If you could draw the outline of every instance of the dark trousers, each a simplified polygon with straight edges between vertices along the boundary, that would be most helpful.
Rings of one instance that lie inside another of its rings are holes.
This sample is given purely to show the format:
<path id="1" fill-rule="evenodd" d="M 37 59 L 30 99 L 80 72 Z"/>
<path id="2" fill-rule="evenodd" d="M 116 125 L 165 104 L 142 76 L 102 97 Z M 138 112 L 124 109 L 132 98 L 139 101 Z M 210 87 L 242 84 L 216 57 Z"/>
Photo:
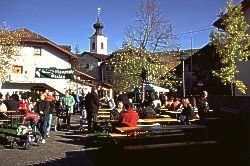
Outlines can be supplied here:
<path id="1" fill-rule="evenodd" d="M 41 120 L 38 125 L 38 129 L 41 134 L 43 139 L 47 138 L 46 137 L 47 125 L 47 119 L 43 119 L 45 120 Z"/>
<path id="2" fill-rule="evenodd" d="M 93 130 L 96 124 L 97 120 L 97 113 L 91 111 L 87 111 L 87 118 L 88 130 Z"/>
<path id="3" fill-rule="evenodd" d="M 200 124 L 202 125 L 206 125 L 207 122 L 206 121 L 207 113 L 203 112 L 199 111 L 201 112 L 198 112 L 198 113 L 200 120 Z"/>
<path id="4" fill-rule="evenodd" d="M 71 115 L 70 112 L 69 114 L 67 110 L 67 117 L 66 115 L 67 119 L 66 117 L 67 123 L 68 128 L 71 124 Z"/>

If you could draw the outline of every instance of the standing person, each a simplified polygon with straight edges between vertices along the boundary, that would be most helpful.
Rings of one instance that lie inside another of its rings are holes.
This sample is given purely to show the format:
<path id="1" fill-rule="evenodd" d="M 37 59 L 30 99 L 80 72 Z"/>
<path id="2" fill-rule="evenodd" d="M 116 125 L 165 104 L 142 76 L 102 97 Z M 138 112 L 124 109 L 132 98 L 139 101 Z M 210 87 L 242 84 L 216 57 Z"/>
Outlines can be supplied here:
<path id="1" fill-rule="evenodd" d="M 74 98 L 72 98 L 74 97 L 70 95 L 68 91 L 67 92 L 66 90 L 65 95 L 60 102 L 60 105 L 65 105 L 67 108 L 67 129 L 68 131 L 70 127 L 71 115 L 72 113 L 73 115 L 73 109 L 75 102 Z"/>
<path id="2" fill-rule="evenodd" d="M 52 121 L 52 116 L 55 109 L 55 99 L 52 92 L 49 92 L 47 96 L 46 95 L 46 99 L 49 103 L 49 114 L 47 124 L 46 136 L 49 137 L 50 137 L 50 132 Z"/>
<path id="3" fill-rule="evenodd" d="M 206 119 L 209 109 L 209 107 L 207 99 L 208 95 L 207 91 L 203 91 L 201 95 L 200 99 L 197 100 L 198 116 L 199 114 L 200 120 L 201 125 L 206 125 Z"/>
<path id="4" fill-rule="evenodd" d="M 98 94 L 97 95 L 97 90 L 93 87 L 92 86 L 91 93 L 87 94 L 85 98 L 85 108 L 87 112 L 87 119 L 88 127 L 88 131 L 93 131 L 93 128 L 96 123 L 97 119 L 97 115 L 100 104 L 100 100 Z"/>
<path id="5" fill-rule="evenodd" d="M 37 103 L 36 106 L 36 111 L 40 116 L 40 122 L 39 127 L 38 127 L 40 132 L 42 136 L 42 143 L 46 143 L 45 142 L 47 127 L 47 123 L 49 115 L 49 105 L 48 101 L 45 100 L 46 95 L 45 94 L 41 94 L 40 99 Z"/>
<path id="6" fill-rule="evenodd" d="M 75 110 L 76 112 L 80 112 L 80 102 L 81 94 L 77 89 L 77 92 L 75 94 L 75 102 L 76 102 L 75 106 Z"/>

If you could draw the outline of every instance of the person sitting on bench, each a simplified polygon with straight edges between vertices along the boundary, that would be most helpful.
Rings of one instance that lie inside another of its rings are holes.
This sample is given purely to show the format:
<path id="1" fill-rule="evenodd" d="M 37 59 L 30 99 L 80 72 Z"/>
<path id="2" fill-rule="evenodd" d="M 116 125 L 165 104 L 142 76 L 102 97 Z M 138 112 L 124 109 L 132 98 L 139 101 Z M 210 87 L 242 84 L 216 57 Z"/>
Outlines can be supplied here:
<path id="1" fill-rule="evenodd" d="M 120 116 L 118 120 L 119 125 L 121 126 L 128 127 L 137 126 L 137 123 L 139 119 L 139 116 L 137 112 L 133 110 L 133 105 L 132 103 L 129 103 L 125 104 L 125 109 L 128 111 L 123 112 Z"/>

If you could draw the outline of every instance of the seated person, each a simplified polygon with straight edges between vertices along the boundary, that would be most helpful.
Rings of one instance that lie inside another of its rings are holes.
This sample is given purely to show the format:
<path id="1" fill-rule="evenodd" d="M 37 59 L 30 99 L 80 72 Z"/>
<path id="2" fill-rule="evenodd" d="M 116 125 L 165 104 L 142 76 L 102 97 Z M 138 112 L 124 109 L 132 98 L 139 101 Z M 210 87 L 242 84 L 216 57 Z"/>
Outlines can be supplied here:
<path id="1" fill-rule="evenodd" d="M 145 101 L 144 103 L 144 107 L 140 116 L 142 119 L 156 118 L 157 116 L 157 115 L 154 109 L 150 106 L 153 104 L 149 101 Z"/>
<path id="2" fill-rule="evenodd" d="M 3 112 L 7 112 L 7 108 L 5 104 L 3 103 L 3 99 L 0 99 L 0 111 L 4 111 L 1 113 L 0 114 L 0 119 L 7 119 L 8 117 L 6 113 Z"/>
<path id="3" fill-rule="evenodd" d="M 14 99 L 13 97 L 9 96 L 8 95 L 5 101 L 3 101 L 7 108 L 7 110 L 16 111 L 18 108 L 19 103 L 15 100 Z"/>
<path id="4" fill-rule="evenodd" d="M 115 109 L 116 105 L 114 99 L 112 98 L 109 102 L 108 104 L 109 108 L 114 109 Z"/>
<path id="5" fill-rule="evenodd" d="M 181 103 L 179 98 L 175 98 L 169 109 L 171 111 L 177 111 L 182 108 L 182 103 Z"/>
<path id="6" fill-rule="evenodd" d="M 28 114 L 30 111 L 29 106 L 27 101 L 26 103 L 26 99 L 21 99 L 23 100 L 19 103 L 18 108 L 19 111 L 23 111 L 23 113 Z"/>
<path id="7" fill-rule="evenodd" d="M 189 124 L 189 120 L 193 119 L 195 115 L 194 111 L 191 106 L 188 98 L 184 98 L 182 102 L 183 106 L 183 107 L 180 117 L 179 116 L 180 121 L 186 124 Z"/>
<path id="8" fill-rule="evenodd" d="M 122 101 L 118 101 L 116 108 L 113 109 L 110 113 L 110 120 L 118 120 L 119 117 L 121 113 L 125 112 L 127 110 L 124 109 Z"/>
<path id="9" fill-rule="evenodd" d="M 139 119 L 139 116 L 137 112 L 133 110 L 133 105 L 132 103 L 128 103 L 125 105 L 125 109 L 128 111 L 123 112 L 120 116 L 118 120 L 119 125 L 121 126 L 128 127 L 137 126 L 137 123 Z"/>

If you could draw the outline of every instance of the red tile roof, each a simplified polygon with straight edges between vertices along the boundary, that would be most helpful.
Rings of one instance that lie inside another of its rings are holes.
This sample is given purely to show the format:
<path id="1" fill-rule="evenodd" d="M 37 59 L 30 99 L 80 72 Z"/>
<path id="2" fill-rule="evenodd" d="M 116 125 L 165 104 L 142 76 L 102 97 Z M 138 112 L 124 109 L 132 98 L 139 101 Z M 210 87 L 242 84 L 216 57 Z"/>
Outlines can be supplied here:
<path id="1" fill-rule="evenodd" d="M 86 54 L 91 56 L 97 59 L 102 60 L 100 59 L 104 60 L 108 58 L 109 56 L 110 55 L 100 54 L 88 52 L 84 52 L 80 55 L 82 56 Z"/>
<path id="2" fill-rule="evenodd" d="M 16 32 L 20 37 L 22 42 L 25 43 L 44 43 L 49 45 L 57 49 L 66 54 L 73 60 L 79 59 L 78 58 L 78 57 L 66 49 L 58 45 L 46 38 L 42 36 L 27 29 L 23 28 L 21 29 L 19 29 L 11 31 L 10 33 L 12 32 Z"/>

